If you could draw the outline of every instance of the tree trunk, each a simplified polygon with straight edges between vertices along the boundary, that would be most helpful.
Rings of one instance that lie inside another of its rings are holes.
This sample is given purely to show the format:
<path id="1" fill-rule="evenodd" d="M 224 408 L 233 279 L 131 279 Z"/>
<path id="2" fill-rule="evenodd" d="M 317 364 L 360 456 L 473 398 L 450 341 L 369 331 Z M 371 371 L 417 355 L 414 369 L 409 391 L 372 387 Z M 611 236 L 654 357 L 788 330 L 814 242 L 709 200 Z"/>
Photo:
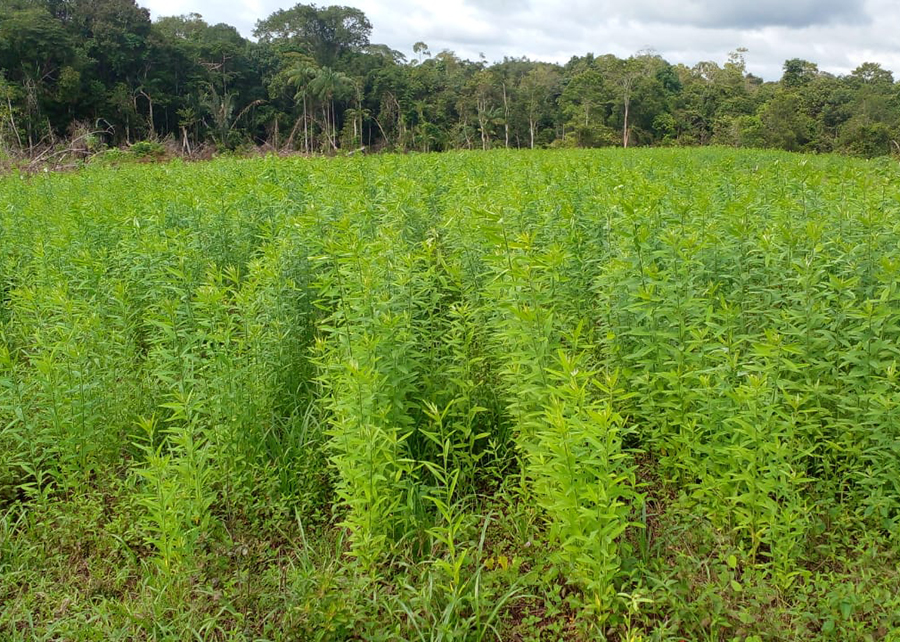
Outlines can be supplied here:
<path id="1" fill-rule="evenodd" d="M 360 148 L 364 145 L 363 136 L 363 112 L 361 104 L 362 97 L 359 85 L 357 83 L 356 90 L 357 106 L 358 134 L 358 140 Z"/>
<path id="2" fill-rule="evenodd" d="M 304 92 L 303 99 L 303 115 L 304 137 L 304 151 L 308 156 L 310 147 L 308 124 L 307 101 L 306 95 Z"/>
<path id="3" fill-rule="evenodd" d="M 504 114 L 505 145 L 508 150 L 509 146 L 509 110 L 506 86 L 504 82 L 502 86 L 503 88 Z"/>
<path id="4" fill-rule="evenodd" d="M 482 144 L 483 151 L 488 150 L 488 139 L 486 127 L 487 125 L 485 115 L 487 106 L 485 102 L 479 101 L 477 106 L 478 110 L 478 120 Z"/>
<path id="5" fill-rule="evenodd" d="M 149 108 L 149 117 L 148 122 L 150 129 L 150 138 L 152 139 L 156 137 L 155 127 L 154 120 L 154 110 L 153 101 L 149 94 L 142 90 L 141 94 L 147 99 Z"/>
<path id="6" fill-rule="evenodd" d="M 296 134 L 300 127 L 302 121 L 305 128 L 307 123 L 306 114 L 297 119 L 293 127 L 290 132 L 288 139 L 286 140 L 285 147 L 290 150 L 293 146 L 293 142 Z M 304 133 L 304 149 L 308 150 L 307 142 Z"/>
<path id="7" fill-rule="evenodd" d="M 12 128 L 17 140 L 19 150 L 23 149 L 22 148 L 22 140 L 17 127 L 15 121 L 13 113 L 13 107 L 11 101 L 11 99 L 8 94 L 7 98 L 8 108 L 9 117 Z"/>
<path id="8" fill-rule="evenodd" d="M 391 145 L 390 141 L 381 123 L 378 118 L 373 117 L 378 127 L 381 132 L 383 138 L 386 145 L 389 146 Z M 370 141 L 370 147 L 371 145 L 371 139 Z"/>
<path id="9" fill-rule="evenodd" d="M 335 151 L 337 151 L 338 147 L 336 142 L 337 138 L 336 123 L 336 113 L 333 100 L 332 98 L 331 105 L 332 134 L 332 146 Z"/>
<path id="10" fill-rule="evenodd" d="M 624 114 L 623 137 L 623 148 L 627 148 L 629 140 L 628 122 L 629 116 L 629 105 L 630 101 L 627 97 L 624 103 Z"/>
<path id="11" fill-rule="evenodd" d="M 529 122 L 530 144 L 530 149 L 534 149 L 535 127 L 535 123 L 533 118 L 529 118 Z"/>

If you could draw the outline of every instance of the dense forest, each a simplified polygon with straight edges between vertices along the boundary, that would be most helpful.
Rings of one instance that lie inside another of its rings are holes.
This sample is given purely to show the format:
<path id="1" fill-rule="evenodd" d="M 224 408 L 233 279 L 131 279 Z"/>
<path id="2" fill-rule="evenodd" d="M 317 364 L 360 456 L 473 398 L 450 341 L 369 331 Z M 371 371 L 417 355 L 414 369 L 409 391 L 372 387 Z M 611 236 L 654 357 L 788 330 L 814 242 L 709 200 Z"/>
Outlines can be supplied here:
<path id="1" fill-rule="evenodd" d="M 149 11 L 130 0 L 0 0 L 0 152 L 33 154 L 62 140 L 79 141 L 89 150 L 148 141 L 168 141 L 169 147 L 188 154 L 200 149 L 232 149 L 250 145 L 312 153 L 358 150 L 428 151 L 501 147 L 583 147 L 649 145 L 720 145 L 875 156 L 900 151 L 900 84 L 879 63 L 864 63 L 846 77 L 820 71 L 815 63 L 799 59 L 786 60 L 780 80 L 767 83 L 747 71 L 743 49 L 737 49 L 723 63 L 672 64 L 650 50 L 622 59 L 610 54 L 576 56 L 563 65 L 510 57 L 498 62 L 464 60 L 450 51 L 431 52 L 425 42 L 414 43 L 414 58 L 370 41 L 372 25 L 361 10 L 343 6 L 295 5 L 258 21 L 251 41 L 227 24 L 210 25 L 197 14 L 150 19 Z"/>

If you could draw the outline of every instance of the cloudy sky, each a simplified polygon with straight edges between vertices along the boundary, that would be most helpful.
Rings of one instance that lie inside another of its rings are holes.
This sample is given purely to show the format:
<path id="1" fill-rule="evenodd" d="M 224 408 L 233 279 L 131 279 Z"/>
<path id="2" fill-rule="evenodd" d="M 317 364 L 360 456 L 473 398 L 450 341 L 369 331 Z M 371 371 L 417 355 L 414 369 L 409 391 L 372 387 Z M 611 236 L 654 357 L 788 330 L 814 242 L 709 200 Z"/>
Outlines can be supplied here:
<path id="1" fill-rule="evenodd" d="M 847 73 L 864 61 L 875 61 L 900 74 L 900 2 L 893 0 L 387 0 L 320 0 L 317 5 L 344 4 L 362 8 L 373 24 L 372 42 L 386 44 L 409 55 L 414 42 L 425 41 L 434 53 L 446 48 L 473 60 L 482 54 L 492 61 L 507 55 L 560 62 L 584 53 L 628 55 L 650 47 L 671 62 L 691 64 L 704 60 L 724 62 L 729 51 L 746 46 L 748 69 L 770 81 L 779 78 L 783 61 L 792 58 L 803 58 L 818 63 L 821 69 L 835 73 Z M 280 8 L 293 7 L 293 0 L 138 0 L 156 16 L 198 12 L 210 23 L 227 22 L 250 37 L 255 21 Z"/>

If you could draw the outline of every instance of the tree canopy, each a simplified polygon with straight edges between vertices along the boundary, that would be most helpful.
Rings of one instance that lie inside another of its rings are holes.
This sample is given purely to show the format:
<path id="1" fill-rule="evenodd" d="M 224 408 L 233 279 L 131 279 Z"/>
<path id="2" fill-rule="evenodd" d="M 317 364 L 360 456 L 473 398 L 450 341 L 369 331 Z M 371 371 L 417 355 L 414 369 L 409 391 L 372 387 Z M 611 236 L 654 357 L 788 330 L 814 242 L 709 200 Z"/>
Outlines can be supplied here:
<path id="1" fill-rule="evenodd" d="M 868 61 L 846 76 L 833 76 L 804 59 L 786 60 L 781 79 L 767 83 L 747 72 L 744 49 L 736 49 L 725 62 L 702 61 L 693 66 L 671 64 L 650 50 L 626 58 L 588 53 L 561 65 L 513 57 L 497 62 L 463 60 L 449 50 L 433 53 L 426 42 L 414 42 L 412 59 L 384 45 L 371 42 L 372 25 L 364 13 L 354 7 L 298 4 L 257 21 L 252 41 L 227 24 L 209 24 L 198 14 L 162 17 L 151 23 L 148 11 L 132 0 L 0 0 L 0 148 L 30 150 L 81 131 L 102 130 L 106 145 L 127 145 L 139 140 L 169 138 L 189 150 L 205 144 L 228 148 L 251 144 L 321 153 L 357 148 L 431 151 L 461 148 L 634 145 L 730 145 L 875 156 L 900 148 L 900 86 L 889 69 Z"/>

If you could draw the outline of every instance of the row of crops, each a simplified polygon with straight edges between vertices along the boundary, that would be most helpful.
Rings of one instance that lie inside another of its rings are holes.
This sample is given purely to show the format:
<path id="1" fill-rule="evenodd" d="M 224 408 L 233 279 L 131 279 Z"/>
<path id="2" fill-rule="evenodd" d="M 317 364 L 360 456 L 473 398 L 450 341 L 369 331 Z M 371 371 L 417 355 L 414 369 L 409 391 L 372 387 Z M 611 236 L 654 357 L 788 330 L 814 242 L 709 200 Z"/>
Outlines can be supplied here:
<path id="1" fill-rule="evenodd" d="M 893 164 L 749 152 L 628 150 L 233 161 L 85 170 L 79 174 L 4 178 L 0 184 L 0 599 L 0 630 L 16 639 L 352 639 L 762 639 L 765 635 L 883 640 L 900 630 L 898 542 L 900 538 L 900 173 Z M 75 540 L 54 551 L 61 527 Z M 114 574 L 96 594 L 97 573 Z"/>

